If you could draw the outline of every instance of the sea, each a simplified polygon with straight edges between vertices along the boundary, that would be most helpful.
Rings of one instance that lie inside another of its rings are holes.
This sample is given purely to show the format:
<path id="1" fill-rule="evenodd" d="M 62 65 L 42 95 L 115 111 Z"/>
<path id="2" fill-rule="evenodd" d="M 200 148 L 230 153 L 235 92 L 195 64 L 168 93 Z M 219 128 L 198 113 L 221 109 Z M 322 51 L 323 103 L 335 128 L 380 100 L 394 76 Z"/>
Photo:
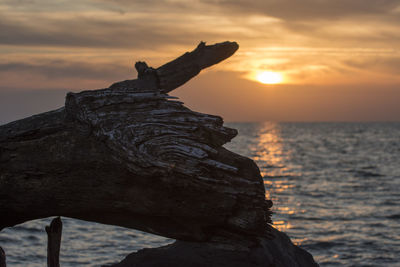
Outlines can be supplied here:
<path id="1" fill-rule="evenodd" d="M 400 122 L 376 123 L 284 123 L 266 122 L 264 123 L 227 123 L 226 126 L 238 129 L 239 133 L 231 142 L 225 145 L 228 149 L 251 158 L 258 164 L 263 177 L 267 197 L 273 201 L 273 215 L 274 227 L 286 233 L 294 243 L 310 252 L 321 266 L 400 266 Z M 172 243 L 174 240 L 134 230 L 72 219 L 62 217 L 64 224 L 60 259 L 62 267 L 79 266 L 100 266 L 118 262 L 128 254 L 143 248 L 157 247 Z M 46 265 L 46 252 L 47 238 L 44 230 L 52 218 L 47 218 L 28 222 L 0 231 L 0 244 L 6 252 L 8 266 L 23 266 L 41 267 Z"/>

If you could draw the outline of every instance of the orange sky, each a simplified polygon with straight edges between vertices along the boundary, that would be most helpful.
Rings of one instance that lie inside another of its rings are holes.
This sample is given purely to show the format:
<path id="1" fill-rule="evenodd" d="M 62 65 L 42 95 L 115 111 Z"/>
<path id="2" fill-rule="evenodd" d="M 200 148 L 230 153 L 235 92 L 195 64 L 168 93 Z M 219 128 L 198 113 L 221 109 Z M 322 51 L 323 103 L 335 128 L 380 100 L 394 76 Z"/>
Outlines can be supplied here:
<path id="1" fill-rule="evenodd" d="M 97 0 L 40 0 L 0 0 L 0 124 L 5 122 L 61 106 L 66 92 L 107 87 L 115 81 L 135 78 L 136 74 L 133 67 L 135 60 L 145 60 L 151 66 L 156 67 L 194 48 L 202 40 L 210 44 L 227 40 L 239 42 L 240 48 L 233 57 L 206 71 L 171 94 L 179 96 L 190 107 L 198 111 L 220 115 L 228 121 L 375 121 L 400 120 L 400 3 L 396 0 L 257 0 L 253 1 L 237 0 L 145 0 L 137 1 L 119 0 L 115 1 Z M 266 85 L 255 81 L 256 72 L 273 71 L 283 75 L 283 82 L 278 85 Z"/>

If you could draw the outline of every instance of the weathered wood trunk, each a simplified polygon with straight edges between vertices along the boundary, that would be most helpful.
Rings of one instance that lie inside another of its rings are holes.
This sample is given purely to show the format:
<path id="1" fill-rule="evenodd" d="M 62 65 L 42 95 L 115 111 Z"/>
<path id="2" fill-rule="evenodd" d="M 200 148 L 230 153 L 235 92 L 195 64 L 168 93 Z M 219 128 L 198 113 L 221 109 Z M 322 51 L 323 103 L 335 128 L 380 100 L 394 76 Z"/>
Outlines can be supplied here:
<path id="1" fill-rule="evenodd" d="M 165 93 L 181 85 L 199 73 L 201 69 L 208 67 L 232 55 L 239 48 L 236 43 L 226 42 L 209 46 L 202 43 L 193 51 L 156 69 L 150 68 L 143 62 L 137 62 L 138 79 L 119 82 L 106 89 L 69 93 L 66 99 L 65 107 L 0 126 L 0 210 L 2 215 L 0 229 L 30 220 L 52 216 L 63 216 L 133 228 L 177 239 L 197 241 L 229 239 L 247 239 L 267 235 L 271 202 L 266 200 L 263 182 L 258 168 L 252 160 L 228 151 L 221 146 L 236 136 L 237 131 L 223 126 L 223 120 L 219 117 L 192 111 Z"/>

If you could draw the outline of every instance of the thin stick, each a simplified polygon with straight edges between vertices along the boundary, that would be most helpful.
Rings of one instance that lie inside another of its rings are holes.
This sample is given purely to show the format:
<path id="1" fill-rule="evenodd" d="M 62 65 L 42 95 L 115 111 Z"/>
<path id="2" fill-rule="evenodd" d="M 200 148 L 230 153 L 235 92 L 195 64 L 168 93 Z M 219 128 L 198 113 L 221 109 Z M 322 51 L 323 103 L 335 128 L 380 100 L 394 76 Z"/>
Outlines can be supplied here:
<path id="1" fill-rule="evenodd" d="M 62 227 L 62 222 L 59 216 L 58 218 L 53 219 L 50 225 L 45 227 L 48 237 L 47 261 L 47 266 L 50 267 L 60 267 L 59 260 L 60 247 L 61 243 Z"/>
<path id="2" fill-rule="evenodd" d="M 6 257 L 5 252 L 2 248 L 1 246 L 0 249 L 0 267 L 6 267 Z"/>

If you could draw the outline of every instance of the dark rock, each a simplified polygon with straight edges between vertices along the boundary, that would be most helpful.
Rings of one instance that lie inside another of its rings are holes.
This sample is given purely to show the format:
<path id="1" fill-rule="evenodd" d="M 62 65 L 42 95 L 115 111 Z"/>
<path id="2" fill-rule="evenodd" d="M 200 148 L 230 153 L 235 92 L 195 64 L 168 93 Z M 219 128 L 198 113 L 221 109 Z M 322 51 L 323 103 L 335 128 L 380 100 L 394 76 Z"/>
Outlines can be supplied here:
<path id="1" fill-rule="evenodd" d="M 273 239 L 259 238 L 256 243 L 249 247 L 242 244 L 204 243 L 177 241 L 173 244 L 158 248 L 148 249 L 143 249 L 135 253 L 128 255 L 124 260 L 110 267 L 170 267 L 168 266 L 180 267 L 262 267 L 272 266 L 277 267 L 283 267 L 318 266 L 309 253 L 302 249 L 294 245 L 286 235 L 274 229 L 272 231 Z"/>

